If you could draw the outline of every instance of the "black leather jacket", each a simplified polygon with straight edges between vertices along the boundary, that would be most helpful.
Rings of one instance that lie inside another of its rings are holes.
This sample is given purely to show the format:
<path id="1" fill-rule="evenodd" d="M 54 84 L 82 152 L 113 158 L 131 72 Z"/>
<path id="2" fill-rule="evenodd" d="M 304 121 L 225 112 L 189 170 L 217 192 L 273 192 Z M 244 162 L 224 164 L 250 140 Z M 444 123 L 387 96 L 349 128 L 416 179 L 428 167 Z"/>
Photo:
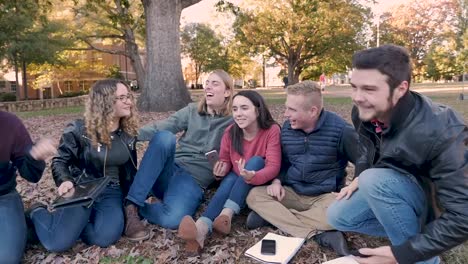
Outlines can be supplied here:
<path id="1" fill-rule="evenodd" d="M 426 225 L 421 233 L 411 238 L 401 245 L 395 245 L 391 247 L 393 253 L 400 264 L 412 263 L 428 259 L 466 241 L 468 236 L 468 129 L 461 116 L 448 107 L 434 103 L 426 97 L 414 92 L 409 92 L 401 98 L 394 108 L 389 126 L 378 136 L 370 122 L 363 122 L 359 120 L 356 107 L 353 108 L 352 119 L 359 136 L 360 146 L 360 157 L 356 163 L 356 176 L 368 168 L 392 168 L 404 174 L 411 174 L 420 182 L 428 197 L 429 201 L 437 201 L 442 210 L 440 216 Z M 435 192 L 431 192 L 431 187 L 435 187 Z"/>
<path id="2" fill-rule="evenodd" d="M 65 181 L 71 181 L 76 183 L 80 177 L 91 177 L 98 178 L 103 177 L 103 165 L 95 159 L 90 158 L 97 156 L 90 153 L 98 151 L 96 148 L 91 146 L 91 141 L 86 135 L 86 131 L 83 120 L 77 120 L 67 125 L 60 140 L 57 156 L 52 159 L 52 172 L 56 185 L 58 186 Z M 126 195 L 135 175 L 137 170 L 136 140 L 136 138 L 129 135 L 123 131 L 119 131 L 120 138 L 127 147 L 130 158 L 124 165 L 119 168 L 119 179 L 122 192 Z M 107 147 L 101 146 L 99 151 L 107 151 Z"/>

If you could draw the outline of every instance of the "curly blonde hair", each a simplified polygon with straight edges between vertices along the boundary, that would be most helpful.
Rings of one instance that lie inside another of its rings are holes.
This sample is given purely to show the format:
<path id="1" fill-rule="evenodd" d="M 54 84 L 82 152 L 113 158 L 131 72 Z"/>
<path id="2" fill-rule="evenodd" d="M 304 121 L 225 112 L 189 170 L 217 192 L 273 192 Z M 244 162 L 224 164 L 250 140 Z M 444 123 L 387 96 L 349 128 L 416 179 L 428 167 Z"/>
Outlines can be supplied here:
<path id="1" fill-rule="evenodd" d="M 109 129 L 113 122 L 114 114 L 115 94 L 117 89 L 117 85 L 121 84 L 125 86 L 130 93 L 130 90 L 128 86 L 120 80 L 114 79 L 104 79 L 96 82 L 90 90 L 86 104 L 84 116 L 87 135 L 91 138 L 92 145 L 96 147 L 100 144 L 103 144 L 109 147 L 111 144 L 111 138 Z M 130 116 L 121 118 L 120 121 L 119 127 L 128 134 L 132 136 L 136 136 L 138 127 L 137 111 L 135 105 L 135 101 L 133 97 L 130 112 Z"/>
<path id="2" fill-rule="evenodd" d="M 226 98 L 221 109 L 220 113 L 217 113 L 222 116 L 227 116 L 231 115 L 231 111 L 233 98 L 234 94 L 234 82 L 232 78 L 228 73 L 221 69 L 217 69 L 213 71 L 208 75 L 214 74 L 221 78 L 226 87 L 226 90 L 230 90 L 231 91 L 230 95 Z M 206 102 L 206 97 L 204 97 L 199 101 L 198 106 L 198 113 L 207 115 L 208 111 L 208 110 Z"/>

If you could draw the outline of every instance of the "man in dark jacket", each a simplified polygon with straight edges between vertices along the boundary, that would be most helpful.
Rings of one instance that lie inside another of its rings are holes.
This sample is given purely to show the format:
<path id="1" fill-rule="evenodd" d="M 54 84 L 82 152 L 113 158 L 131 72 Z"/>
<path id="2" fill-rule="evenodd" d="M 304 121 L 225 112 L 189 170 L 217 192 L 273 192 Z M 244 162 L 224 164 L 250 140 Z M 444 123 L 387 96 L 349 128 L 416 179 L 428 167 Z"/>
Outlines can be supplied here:
<path id="1" fill-rule="evenodd" d="M 262 186 L 252 189 L 247 198 L 247 202 L 250 208 L 255 211 L 250 214 L 247 220 L 247 228 L 254 228 L 264 224 L 265 220 L 283 231 L 296 237 L 301 237 L 307 239 L 313 237 L 321 245 L 331 247 L 340 255 L 347 255 L 347 247 L 342 233 L 333 230 L 326 220 L 326 209 L 336 199 L 332 193 L 340 190 L 344 183 L 345 177 L 345 171 L 348 161 L 354 162 L 357 155 L 357 135 L 352 126 L 336 114 L 323 109 L 323 101 L 319 84 L 311 81 L 305 81 L 294 85 L 288 86 L 285 117 L 289 119 L 282 126 L 281 138 L 283 157 L 282 174 L 269 186 Z"/>
<path id="2" fill-rule="evenodd" d="M 21 261 L 26 242 L 26 225 L 22 200 L 16 189 L 16 175 L 18 171 L 21 176 L 27 180 L 34 183 L 39 181 L 45 168 L 45 164 L 44 160 L 51 156 L 55 153 L 55 149 L 50 140 L 43 139 L 33 145 L 32 141 L 28 132 L 19 118 L 8 112 L 0 111 L 0 218 L 0 263 L 18 263 Z"/>
<path id="3" fill-rule="evenodd" d="M 342 189 L 337 197 L 338 201 L 328 208 L 328 219 L 330 224 L 339 230 L 359 232 L 370 235 L 388 237 L 392 245 L 371 249 L 359 249 L 361 253 L 369 256 L 365 258 L 358 258 L 359 263 L 440 263 L 438 255 L 447 250 L 466 241 L 468 237 L 468 172 L 467 159 L 468 129 L 461 116 L 448 107 L 434 103 L 426 97 L 409 90 L 411 75 L 411 62 L 407 51 L 402 47 L 391 45 L 386 45 L 357 52 L 353 58 L 353 71 L 351 81 L 353 89 L 352 96 L 355 106 L 352 112 L 352 119 L 359 136 L 360 156 L 356 162 L 356 177 L 350 185 Z M 431 202 L 437 200 L 443 208 L 443 213 L 437 216 Z"/>

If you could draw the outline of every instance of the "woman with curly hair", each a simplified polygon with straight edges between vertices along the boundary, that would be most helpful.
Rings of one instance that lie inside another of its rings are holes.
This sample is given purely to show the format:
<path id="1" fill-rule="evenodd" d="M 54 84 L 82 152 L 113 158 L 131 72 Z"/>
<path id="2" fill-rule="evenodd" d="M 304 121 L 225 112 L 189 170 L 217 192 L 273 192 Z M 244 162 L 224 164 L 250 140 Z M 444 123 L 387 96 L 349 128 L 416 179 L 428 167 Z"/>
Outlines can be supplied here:
<path id="1" fill-rule="evenodd" d="M 84 120 L 77 120 L 68 125 L 61 138 L 58 150 L 58 155 L 52 160 L 52 172 L 60 197 L 74 191 L 74 186 L 86 179 L 109 177 L 109 183 L 93 203 L 86 206 L 69 207 L 50 212 L 43 206 L 37 205 L 29 210 L 28 215 L 34 226 L 37 236 L 44 247 L 50 251 L 58 252 L 67 250 L 72 247 L 80 237 L 84 243 L 106 247 L 114 243 L 120 238 L 124 228 L 123 200 L 132 182 L 137 169 L 137 161 L 135 144 L 138 125 L 134 100 L 129 87 L 120 80 L 107 79 L 96 82 L 90 90 L 85 109 Z M 145 239 L 150 235 L 146 233 L 139 239 Z"/>

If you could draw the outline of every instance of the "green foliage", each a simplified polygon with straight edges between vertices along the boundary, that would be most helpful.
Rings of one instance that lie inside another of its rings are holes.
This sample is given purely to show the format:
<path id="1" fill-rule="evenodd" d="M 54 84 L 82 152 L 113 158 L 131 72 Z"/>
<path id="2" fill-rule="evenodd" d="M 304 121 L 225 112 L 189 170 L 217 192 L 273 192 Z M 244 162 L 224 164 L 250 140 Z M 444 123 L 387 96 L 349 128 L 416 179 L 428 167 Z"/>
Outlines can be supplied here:
<path id="1" fill-rule="evenodd" d="M 68 39 L 63 35 L 65 30 L 61 22 L 52 22 L 47 19 L 48 13 L 48 2 L 31 0 L 9 0 L 7 1 L 0 1 L 0 57 L 7 59 L 9 63 L 21 62 L 25 62 L 26 64 L 35 63 L 41 64 L 46 62 L 53 63 L 57 61 L 57 52 L 66 48 L 70 43 Z"/>
<path id="2" fill-rule="evenodd" d="M 16 101 L 16 95 L 13 93 L 0 93 L 0 102 L 7 102 Z"/>
<path id="3" fill-rule="evenodd" d="M 227 67 L 225 57 L 225 51 L 221 43 L 221 38 L 216 35 L 216 34 L 208 25 L 196 23 L 193 23 L 186 25 L 181 33 L 181 43 L 182 53 L 190 57 L 194 63 L 196 79 L 194 80 L 197 82 L 198 78 L 201 73 L 210 71 L 219 68 L 227 70 Z"/>
<path id="4" fill-rule="evenodd" d="M 74 0 L 73 12 L 75 13 L 75 17 L 72 23 L 76 34 L 76 38 L 82 41 L 88 46 L 99 48 L 93 44 L 96 42 L 103 41 L 107 43 L 123 44 L 126 40 L 131 40 L 140 46 L 144 46 L 145 28 L 143 7 L 141 1 L 130 1 L 126 0 L 114 1 L 90 0 L 82 1 Z"/>
<path id="5" fill-rule="evenodd" d="M 349 63 L 351 56 L 355 50 L 361 48 L 360 33 L 367 18 L 368 10 L 364 8 L 356 1 L 332 0 L 328 1 L 308 0 L 283 0 L 279 1 L 273 0 L 252 3 L 256 8 L 244 9 L 237 13 L 236 21 L 234 25 L 237 39 L 250 49 L 252 53 L 262 53 L 274 57 L 276 61 L 288 69 L 288 77 L 291 83 L 296 83 L 303 70 L 314 65 L 321 65 L 327 62 L 335 69 L 344 70 Z"/>
<path id="6" fill-rule="evenodd" d="M 116 66 L 115 64 L 108 68 L 108 72 L 106 76 L 108 78 L 113 78 L 123 80 L 124 78 L 124 77 L 121 72 L 121 68 L 117 64 Z"/>
<path id="7" fill-rule="evenodd" d="M 429 51 L 424 60 L 426 77 L 431 79 L 435 81 L 444 80 L 451 80 L 454 75 L 458 72 L 463 72 L 463 67 L 457 63 L 457 56 L 453 47 L 446 42 L 446 45 L 440 44 L 436 44 L 432 45 Z"/>
<path id="8" fill-rule="evenodd" d="M 42 64 L 32 64 L 28 66 L 29 74 L 35 77 L 35 81 L 33 83 L 33 88 L 38 89 L 50 86 L 53 82 L 57 82 L 75 80 L 81 76 L 91 73 L 94 75 L 100 76 L 103 78 L 109 73 L 108 68 L 100 61 L 92 62 L 86 59 L 86 50 L 66 50 L 57 54 L 59 63 L 55 64 L 50 64 L 46 63 Z"/>
<path id="9" fill-rule="evenodd" d="M 225 62 L 228 65 L 227 70 L 233 77 L 245 80 L 248 79 L 256 78 L 261 75 L 262 70 L 262 66 L 251 58 L 247 49 L 241 45 L 241 44 L 234 40 L 227 45 L 226 50 Z"/>

